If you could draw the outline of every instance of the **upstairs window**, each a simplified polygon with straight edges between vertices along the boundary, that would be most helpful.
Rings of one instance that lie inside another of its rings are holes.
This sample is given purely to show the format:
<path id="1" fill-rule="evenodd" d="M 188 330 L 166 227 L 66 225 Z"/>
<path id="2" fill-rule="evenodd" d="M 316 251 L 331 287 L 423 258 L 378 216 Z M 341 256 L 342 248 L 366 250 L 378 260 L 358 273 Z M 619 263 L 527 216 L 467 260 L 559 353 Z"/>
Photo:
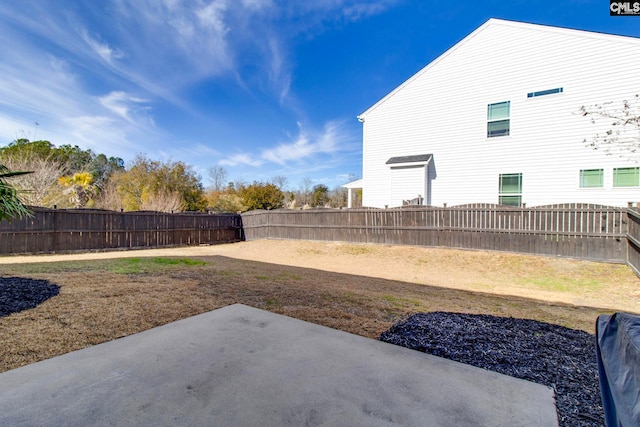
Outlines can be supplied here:
<path id="1" fill-rule="evenodd" d="M 510 101 L 491 104 L 488 105 L 487 121 L 488 119 L 487 132 L 487 138 L 502 136 L 508 136 L 510 129 Z"/>
<path id="2" fill-rule="evenodd" d="M 613 187 L 635 187 L 640 186 L 640 168 L 636 167 L 629 167 L 627 168 L 614 168 L 613 173 Z"/>
<path id="3" fill-rule="evenodd" d="M 542 96 L 560 93 L 563 93 L 563 88 L 562 87 L 558 88 L 550 89 L 532 92 L 529 92 L 527 95 L 528 98 L 532 98 Z"/>
<path id="4" fill-rule="evenodd" d="M 499 174 L 499 204 L 517 206 L 522 206 L 522 173 L 512 173 L 508 174 Z"/>
<path id="5" fill-rule="evenodd" d="M 580 188 L 602 188 L 604 185 L 604 169 L 591 169 L 587 170 L 580 170 Z"/>

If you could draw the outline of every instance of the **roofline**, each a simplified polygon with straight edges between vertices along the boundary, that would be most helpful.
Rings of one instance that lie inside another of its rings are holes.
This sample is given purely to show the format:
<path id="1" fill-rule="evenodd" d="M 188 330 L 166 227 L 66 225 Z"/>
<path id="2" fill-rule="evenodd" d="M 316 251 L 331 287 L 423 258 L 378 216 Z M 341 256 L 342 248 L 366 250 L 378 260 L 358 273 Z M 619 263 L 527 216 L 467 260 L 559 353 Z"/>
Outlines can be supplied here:
<path id="1" fill-rule="evenodd" d="M 361 178 L 342 185 L 341 187 L 346 188 L 356 189 L 363 188 L 363 179 Z"/>
<path id="2" fill-rule="evenodd" d="M 541 31 L 546 31 L 560 33 L 578 33 L 584 36 L 592 38 L 604 38 L 640 44 L 640 38 L 597 32 L 546 25 L 499 19 L 495 18 L 491 18 L 483 24 L 454 45 L 398 86 L 358 116 L 356 117 L 360 122 L 364 122 L 367 114 L 383 103 L 389 98 L 426 72 L 431 68 L 450 55 L 469 40 L 488 27 L 494 25 L 502 25 L 514 27 L 524 27 Z"/>

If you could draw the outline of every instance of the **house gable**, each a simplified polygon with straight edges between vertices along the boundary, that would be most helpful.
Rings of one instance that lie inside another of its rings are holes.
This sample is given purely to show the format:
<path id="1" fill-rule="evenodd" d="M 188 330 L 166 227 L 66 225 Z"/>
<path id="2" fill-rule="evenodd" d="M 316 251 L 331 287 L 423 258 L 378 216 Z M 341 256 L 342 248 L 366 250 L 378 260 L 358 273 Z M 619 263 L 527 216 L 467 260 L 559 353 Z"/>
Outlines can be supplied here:
<path id="1" fill-rule="evenodd" d="M 614 188 L 613 180 L 614 169 L 632 166 L 627 160 L 609 158 L 585 147 L 584 140 L 599 130 L 578 113 L 580 106 L 625 99 L 639 91 L 632 76 L 640 75 L 640 39 L 491 19 L 358 116 L 363 125 L 363 202 L 365 206 L 396 206 L 399 199 L 414 198 L 413 194 L 402 194 L 402 180 L 416 179 L 406 174 L 394 176 L 388 160 L 432 154 L 425 172 L 424 203 L 432 205 L 475 203 L 496 203 L 500 200 L 521 200 L 529 205 L 580 202 L 623 205 L 630 201 L 640 201 L 640 188 Z M 600 169 L 605 172 L 601 188 L 581 188 L 581 173 Z M 519 176 L 520 199 L 499 194 L 500 185 L 513 176 Z M 501 113 L 491 118 L 491 106 Z M 407 186 L 407 193 L 416 193 Z"/>
<path id="2" fill-rule="evenodd" d="M 455 52 L 463 46 L 468 43 L 479 35 L 489 27 L 501 26 L 507 28 L 526 28 L 541 32 L 545 32 L 551 34 L 568 34 L 581 37 L 586 40 L 593 39 L 598 39 L 616 42 L 629 43 L 635 45 L 640 45 L 640 40 L 631 37 L 615 35 L 572 29 L 548 26 L 544 25 L 505 20 L 494 18 L 490 19 L 416 73 L 359 115 L 356 117 L 362 122 L 365 120 L 367 115 L 396 94 L 412 84 L 413 81 L 419 78 Z"/>

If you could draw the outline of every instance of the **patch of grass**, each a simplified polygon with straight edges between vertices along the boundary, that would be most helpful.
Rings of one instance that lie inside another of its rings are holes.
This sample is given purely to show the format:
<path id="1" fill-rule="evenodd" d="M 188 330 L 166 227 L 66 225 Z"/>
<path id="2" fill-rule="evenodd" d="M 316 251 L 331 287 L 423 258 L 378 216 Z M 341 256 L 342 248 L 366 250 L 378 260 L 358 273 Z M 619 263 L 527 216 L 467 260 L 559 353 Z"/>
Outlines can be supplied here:
<path id="1" fill-rule="evenodd" d="M 110 272 L 118 274 L 152 274 L 155 272 L 164 271 L 168 268 L 179 266 L 202 266 L 207 263 L 201 260 L 166 258 L 125 258 L 121 259 L 108 261 L 104 262 L 104 270 Z"/>
<path id="2" fill-rule="evenodd" d="M 130 258 L 126 259 L 118 260 L 112 267 L 108 269 L 112 272 L 118 274 L 135 274 L 143 272 L 140 262 L 140 258 Z"/>
<path id="3" fill-rule="evenodd" d="M 367 245 L 345 245 L 340 248 L 341 252 L 352 255 L 359 255 L 370 254 L 375 252 L 375 248 L 371 246 Z"/>
<path id="4" fill-rule="evenodd" d="M 255 278 L 259 280 L 270 281 L 279 281 L 291 279 L 296 280 L 302 280 L 301 276 L 296 274 L 282 273 L 283 274 L 273 275 L 265 275 L 263 274 L 255 275 Z"/>
<path id="5" fill-rule="evenodd" d="M 302 255 L 325 255 L 327 252 L 323 250 L 311 248 L 303 248 L 305 249 L 301 249 L 297 250 L 298 253 Z"/>
<path id="6" fill-rule="evenodd" d="M 237 275 L 239 273 L 235 272 L 226 270 L 220 270 L 216 272 L 218 273 L 217 274 L 224 277 L 229 277 Z"/>
<path id="7" fill-rule="evenodd" d="M 153 274 L 154 272 L 165 271 L 169 268 L 173 268 L 183 266 L 202 266 L 206 265 L 206 261 L 184 258 L 123 258 L 119 259 L 98 260 L 89 262 L 87 261 L 64 261 L 48 263 L 18 264 L 12 266 L 8 265 L 3 266 L 3 270 L 8 272 L 15 271 L 19 271 L 23 274 L 40 274 L 74 272 L 94 272 L 99 271 L 120 274 Z"/>
<path id="8" fill-rule="evenodd" d="M 2 268 L 3 272 L 7 272 L 18 271 L 22 274 L 32 274 L 53 273 L 72 272 L 95 271 L 96 267 L 84 261 L 59 261 L 61 262 L 45 263 L 33 263 L 9 265 L 3 265 Z"/>
<path id="9" fill-rule="evenodd" d="M 558 275 L 554 276 L 546 275 L 540 275 L 540 276 L 521 281 L 524 284 L 530 284 L 545 290 L 549 290 L 563 292 L 574 292 L 578 290 L 596 290 L 602 287 L 601 283 L 596 280 L 588 278 L 572 278 Z"/>
<path id="10" fill-rule="evenodd" d="M 272 309 L 278 309 L 282 307 L 282 303 L 276 298 L 267 298 L 265 301 L 265 307 Z"/>
<path id="11" fill-rule="evenodd" d="M 154 263 L 164 265 L 187 265 L 189 266 L 204 265 L 207 263 L 201 260 L 187 259 L 160 258 L 154 258 L 153 261 Z"/>
<path id="12" fill-rule="evenodd" d="M 423 305 L 421 301 L 415 298 L 400 297 L 392 295 L 382 295 L 382 300 L 389 302 L 393 307 L 398 309 L 402 308 L 404 309 L 413 307 L 414 308 L 418 308 Z"/>

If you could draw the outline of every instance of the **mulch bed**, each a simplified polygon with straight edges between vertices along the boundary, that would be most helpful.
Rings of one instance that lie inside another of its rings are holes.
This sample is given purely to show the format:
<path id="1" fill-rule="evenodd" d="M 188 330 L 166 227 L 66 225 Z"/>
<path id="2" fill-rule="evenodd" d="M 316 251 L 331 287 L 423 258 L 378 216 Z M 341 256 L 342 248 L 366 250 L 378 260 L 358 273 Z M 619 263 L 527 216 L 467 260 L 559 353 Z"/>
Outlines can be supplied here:
<path id="1" fill-rule="evenodd" d="M 0 317 L 2 317 L 25 310 L 34 308 L 50 298 L 59 294 L 60 287 L 46 280 L 42 280 L 17 277 L 0 277 Z"/>
<path id="2" fill-rule="evenodd" d="M 585 332 L 532 320 L 481 315 L 462 314 L 441 312 L 415 314 L 396 324 L 382 334 L 380 340 L 522 379 L 549 386 L 555 390 L 559 425 L 565 427 L 604 426 L 604 414 L 601 402 L 595 345 L 595 336 Z"/>

